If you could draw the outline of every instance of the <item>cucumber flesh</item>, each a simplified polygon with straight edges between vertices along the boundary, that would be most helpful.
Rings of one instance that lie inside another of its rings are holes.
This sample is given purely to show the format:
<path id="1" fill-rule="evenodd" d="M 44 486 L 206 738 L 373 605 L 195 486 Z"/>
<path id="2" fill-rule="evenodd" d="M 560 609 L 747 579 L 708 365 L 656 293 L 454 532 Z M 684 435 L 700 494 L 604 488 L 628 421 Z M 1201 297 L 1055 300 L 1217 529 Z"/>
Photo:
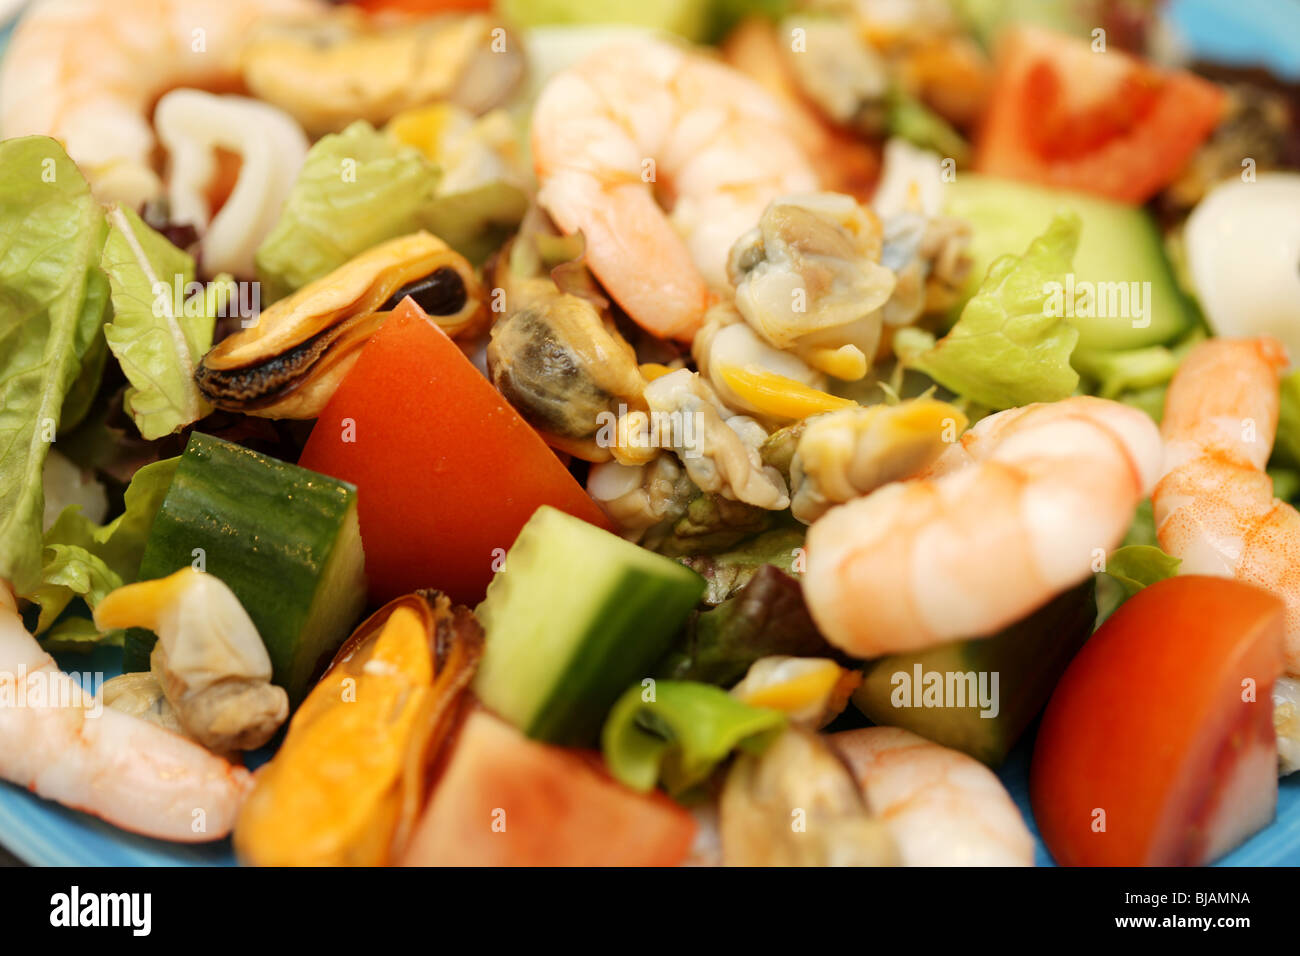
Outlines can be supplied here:
<path id="1" fill-rule="evenodd" d="M 140 580 L 159 578 L 202 560 L 202 570 L 215 574 L 230 586 L 256 625 L 272 661 L 275 683 L 285 688 L 293 705 L 305 696 L 313 678 L 351 631 L 363 608 L 365 596 L 364 566 L 354 486 L 197 432 L 192 435 L 150 533 L 141 563 Z M 123 657 L 124 670 L 147 670 L 155 636 L 137 628 L 128 634 Z"/>
<path id="2" fill-rule="evenodd" d="M 1073 270 L 1078 291 L 1085 280 L 1095 289 L 1119 289 L 1097 283 L 1150 283 L 1149 307 L 1141 317 L 1133 306 L 1126 315 L 1099 317 L 1076 316 L 1069 319 L 1080 331 L 1079 350 L 1122 350 L 1166 343 L 1176 338 L 1196 321 L 1196 309 L 1178 286 L 1168 262 L 1160 232 L 1151 216 L 1143 209 L 1092 196 L 963 172 L 944 187 L 944 213 L 968 221 L 972 227 L 970 252 L 973 262 L 961 304 L 977 290 L 993 260 L 1004 254 L 1023 254 L 1031 241 L 1043 231 L 1055 212 L 1064 208 L 1074 209 L 1082 218 L 1082 230 Z"/>
<path id="3" fill-rule="evenodd" d="M 534 738 L 562 744 L 593 744 L 609 708 L 626 688 L 648 676 L 704 593 L 705 581 L 694 571 L 548 506 L 539 508 L 521 531 L 477 610 L 486 632 L 486 646 L 474 685 L 477 696 L 491 709 Z"/>

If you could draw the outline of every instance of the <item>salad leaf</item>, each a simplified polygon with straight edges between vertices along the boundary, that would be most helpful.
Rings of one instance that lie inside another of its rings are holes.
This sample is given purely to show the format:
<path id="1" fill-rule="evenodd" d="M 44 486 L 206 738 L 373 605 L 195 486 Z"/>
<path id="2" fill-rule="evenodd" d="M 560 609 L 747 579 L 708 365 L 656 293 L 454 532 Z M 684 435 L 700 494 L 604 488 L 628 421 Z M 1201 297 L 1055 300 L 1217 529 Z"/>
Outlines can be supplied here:
<path id="1" fill-rule="evenodd" d="M 1159 581 L 1176 575 L 1182 560 L 1169 555 L 1153 544 L 1127 544 L 1114 551 L 1107 557 L 1104 572 L 1098 577 L 1098 626 L 1127 600 L 1144 588 Z"/>
<path id="2" fill-rule="evenodd" d="M 1119 401 L 1144 411 L 1156 422 L 1161 421 L 1167 387 L 1178 367 L 1193 347 L 1205 338 L 1205 330 L 1197 328 L 1172 345 L 1160 345 L 1120 351 L 1090 350 L 1076 350 L 1071 357 L 1071 364 L 1090 384 L 1089 390 L 1101 397 Z"/>
<path id="3" fill-rule="evenodd" d="M 59 434 L 73 430 L 86 419 L 91 410 L 100 386 L 108 355 L 107 343 L 103 333 L 102 318 L 109 306 L 109 287 L 106 279 L 101 272 L 94 272 L 88 286 L 86 309 L 98 318 L 86 318 L 84 325 L 88 330 L 93 325 L 95 335 L 83 357 L 79 374 L 66 396 L 60 413 Z"/>
<path id="4" fill-rule="evenodd" d="M 771 564 L 789 573 L 795 573 L 796 564 L 805 540 L 805 532 L 799 528 L 777 528 L 759 535 L 731 550 L 720 554 L 698 554 L 678 559 L 705 578 L 708 585 L 703 601 L 710 605 L 719 605 L 739 591 L 762 566 Z"/>
<path id="5" fill-rule="evenodd" d="M 1139 503 L 1135 515 L 1121 543 L 1125 547 L 1133 545 L 1143 545 L 1158 547 L 1152 502 L 1147 498 Z"/>
<path id="6" fill-rule="evenodd" d="M 102 633 L 88 617 L 67 617 L 57 623 L 41 637 L 41 645 L 47 652 L 54 653 L 74 652 L 87 653 L 99 646 L 123 646 L 126 632 L 120 629 Z"/>
<path id="7" fill-rule="evenodd" d="M 967 142 L 949 123 L 919 100 L 896 85 L 890 92 L 888 99 L 887 127 L 890 133 L 924 149 L 933 150 L 943 157 L 951 158 L 964 167 L 970 159 L 970 148 Z"/>
<path id="8" fill-rule="evenodd" d="M 41 607 L 36 633 L 44 632 L 75 597 L 99 599 L 102 586 L 115 580 L 116 586 L 136 580 L 149 532 L 176 471 L 179 458 L 171 458 L 145 465 L 137 471 L 125 493 L 125 511 L 103 527 L 96 525 L 82 514 L 80 506 L 70 505 L 63 511 L 45 536 L 45 553 L 48 557 L 42 568 L 41 583 L 30 595 Z"/>
<path id="9" fill-rule="evenodd" d="M 1280 388 L 1279 416 L 1273 453 L 1273 457 L 1284 464 L 1300 468 L 1300 368 L 1283 377 Z"/>
<path id="10" fill-rule="evenodd" d="M 1285 501 L 1291 502 L 1300 491 L 1300 473 L 1294 469 L 1282 467 L 1268 467 L 1267 472 L 1273 483 L 1273 492 L 1275 497 Z"/>
<path id="11" fill-rule="evenodd" d="M 195 279 L 195 260 L 144 223 L 136 213 L 118 206 L 108 212 L 109 231 L 100 265 L 110 281 L 114 317 L 104 330 L 105 338 L 131 384 L 125 398 L 126 407 L 144 438 L 152 440 L 172 433 L 208 414 L 211 409 L 199 392 L 194 380 L 195 367 L 212 342 L 214 318 L 206 308 L 206 300 L 198 307 L 184 300 L 184 291 Z"/>
<path id="12" fill-rule="evenodd" d="M 1069 361 L 1080 334 L 1054 307 L 1051 282 L 1062 288 L 1073 261 L 1081 226 L 1077 213 L 1057 213 L 1044 233 L 1032 241 L 1023 256 L 1006 255 L 993 262 L 981 287 L 963 309 L 960 318 L 947 335 L 935 344 L 926 332 L 911 327 L 901 329 L 895 339 L 895 349 L 902 363 L 927 374 L 950 391 L 996 410 L 1032 403 L 1056 401 L 1071 395 L 1079 381 Z"/>
<path id="13" fill-rule="evenodd" d="M 681 640 L 656 667 L 656 675 L 679 680 L 690 680 L 729 686 L 740 680 L 755 661 L 773 655 L 839 657 L 837 653 L 819 633 L 806 607 L 799 582 L 772 564 L 758 566 L 739 593 L 712 609 L 697 613 L 688 623 Z"/>
<path id="14" fill-rule="evenodd" d="M 786 717 L 777 710 L 749 706 L 716 687 L 695 682 L 657 681 L 652 690 L 633 685 L 615 703 L 602 730 L 602 748 L 608 769 L 615 778 L 633 790 L 646 793 L 660 780 L 671 795 L 682 795 L 706 780 L 713 770 L 736 749 L 759 754 L 786 726 Z"/>
<path id="15" fill-rule="evenodd" d="M 422 215 L 435 196 L 440 172 L 418 149 L 400 144 L 361 120 L 337 134 L 327 135 L 311 147 L 280 218 L 257 251 L 255 259 L 264 301 L 271 302 L 330 272 L 364 250 L 386 240 L 414 232 L 424 227 Z"/>
<path id="16" fill-rule="evenodd" d="M 497 179 L 462 191 L 441 193 L 420 213 L 423 226 L 473 263 L 480 264 L 514 232 L 528 208 L 528 195 L 516 185 Z"/>
<path id="17" fill-rule="evenodd" d="M 1117 549 L 1108 556 L 1104 573 L 1121 584 L 1126 597 L 1131 597 L 1145 587 L 1176 574 L 1181 561 L 1167 554 L 1157 547 L 1146 545 L 1129 545 Z"/>
<path id="18" fill-rule="evenodd" d="M 35 631 L 38 634 L 48 630 L 74 597 L 81 597 L 92 611 L 103 597 L 123 584 L 123 579 L 101 559 L 86 549 L 75 545 L 55 544 L 46 548 L 42 573 L 43 583 L 29 597 L 41 607 Z"/>
<path id="19" fill-rule="evenodd" d="M 104 297 L 95 277 L 105 229 L 103 215 L 84 178 L 56 140 L 45 137 L 25 137 L 0 142 L 0 579 L 9 579 L 21 594 L 39 584 L 42 564 L 43 464 L 59 425 L 65 400 L 76 382 L 102 320 Z"/>

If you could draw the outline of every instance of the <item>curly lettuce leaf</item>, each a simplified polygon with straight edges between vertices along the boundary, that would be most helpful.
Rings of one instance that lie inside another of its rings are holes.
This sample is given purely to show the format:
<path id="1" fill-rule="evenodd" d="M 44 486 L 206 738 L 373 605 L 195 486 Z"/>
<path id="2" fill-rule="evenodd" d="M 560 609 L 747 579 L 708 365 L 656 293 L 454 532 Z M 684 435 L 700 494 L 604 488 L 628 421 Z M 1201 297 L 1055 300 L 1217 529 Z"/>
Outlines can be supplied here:
<path id="1" fill-rule="evenodd" d="M 415 148 L 400 144 L 361 120 L 337 134 L 327 135 L 311 147 L 278 222 L 256 252 L 255 260 L 264 302 L 272 302 L 325 275 L 375 244 L 425 228 L 424 211 L 434 200 L 441 173 Z"/>
<path id="2" fill-rule="evenodd" d="M 45 548 L 42 576 L 43 582 L 29 597 L 41 608 L 34 633 L 40 634 L 48 630 L 74 597 L 80 597 L 92 611 L 102 598 L 123 584 L 123 579 L 100 558 L 83 547 L 55 543 Z"/>
<path id="3" fill-rule="evenodd" d="M 26 137 L 0 142 L 0 579 L 9 579 L 20 594 L 39 584 L 42 564 L 43 464 L 62 419 L 64 403 L 78 379 L 102 321 L 105 297 L 96 272 L 105 232 L 103 213 L 80 172 L 57 142 L 47 137 Z"/>
<path id="4" fill-rule="evenodd" d="M 40 635 L 49 628 L 75 597 L 82 597 L 93 608 L 105 583 L 130 583 L 136 580 L 148 535 L 175 473 L 179 458 L 170 458 L 142 466 L 134 475 L 125 493 L 125 508 L 122 514 L 103 526 L 97 525 L 85 516 L 78 505 L 68 505 L 44 536 L 45 554 L 40 585 L 29 595 L 41 608 L 35 632 Z"/>
<path id="5" fill-rule="evenodd" d="M 706 780 L 713 770 L 736 749 L 759 754 L 786 726 L 786 717 L 779 711 L 747 705 L 720 689 L 707 684 L 676 681 L 658 681 L 651 687 L 633 686 L 624 693 L 611 710 L 602 731 L 602 749 L 608 769 L 615 778 L 633 790 L 646 793 L 660 780 L 671 795 L 683 795 Z"/>
<path id="6" fill-rule="evenodd" d="M 151 440 L 168 435 L 208 414 L 211 409 L 199 392 L 193 376 L 198 362 L 211 345 L 215 319 L 206 308 L 206 299 L 185 300 L 186 291 L 195 278 L 195 260 L 144 223 L 135 212 L 115 205 L 108 213 L 109 232 L 100 264 L 109 281 L 114 315 L 103 334 L 131 384 L 124 403 L 144 438 Z"/>
<path id="7" fill-rule="evenodd" d="M 894 344 L 902 363 L 925 373 L 950 391 L 995 410 L 1063 399 L 1073 393 L 1080 378 L 1069 362 L 1080 333 L 1052 306 L 1052 288 L 1062 289 L 1072 264 L 1082 225 L 1076 213 L 1057 213 L 1044 233 L 1032 241 L 1023 256 L 1006 255 L 993 262 L 981 287 L 963 309 L 960 318 L 947 335 L 934 344 L 920 329 L 901 329 Z"/>

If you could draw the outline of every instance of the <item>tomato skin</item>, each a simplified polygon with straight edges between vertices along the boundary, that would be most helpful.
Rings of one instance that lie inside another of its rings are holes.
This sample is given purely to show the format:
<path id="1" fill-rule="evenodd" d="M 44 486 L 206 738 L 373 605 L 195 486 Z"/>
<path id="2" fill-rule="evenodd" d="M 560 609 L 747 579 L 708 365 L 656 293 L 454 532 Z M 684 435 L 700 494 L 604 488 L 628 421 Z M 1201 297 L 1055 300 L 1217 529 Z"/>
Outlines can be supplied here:
<path id="1" fill-rule="evenodd" d="M 403 861 L 406 866 L 671 866 L 682 862 L 689 850 L 697 827 L 691 815 L 660 793 L 638 794 L 610 778 L 596 755 L 535 742 L 481 708 L 468 714 L 435 786 L 426 811 L 416 829 Z"/>
<path id="2" fill-rule="evenodd" d="M 409 298 L 404 300 L 374 335 L 321 414 L 299 461 L 304 467 L 351 482 L 358 487 L 358 509 L 371 600 L 378 604 L 419 588 L 438 588 L 470 607 L 480 600 L 494 572 L 493 563 L 510 547 L 522 526 L 540 505 L 549 504 L 608 530 L 609 520 L 546 445 L 445 334 Z"/>
<path id="3" fill-rule="evenodd" d="M 1096 194 L 1140 205 L 1175 178 L 1193 153 L 1219 123 L 1227 97 L 1215 84 L 1183 71 L 1164 72 L 1118 50 L 1094 54 L 1088 43 L 1032 27 L 1020 27 L 1007 31 L 999 41 L 995 82 L 976 140 L 975 168 L 979 172 Z"/>
<path id="4" fill-rule="evenodd" d="M 1159 582 L 1138 593 L 1109 618 L 1075 658 L 1058 685 L 1041 721 L 1031 767 L 1031 802 L 1040 833 L 1056 861 L 1063 865 L 1200 865 L 1219 855 L 1272 819 L 1277 789 L 1271 686 L 1283 669 L 1284 604 L 1274 595 L 1231 579 L 1186 575 Z"/>

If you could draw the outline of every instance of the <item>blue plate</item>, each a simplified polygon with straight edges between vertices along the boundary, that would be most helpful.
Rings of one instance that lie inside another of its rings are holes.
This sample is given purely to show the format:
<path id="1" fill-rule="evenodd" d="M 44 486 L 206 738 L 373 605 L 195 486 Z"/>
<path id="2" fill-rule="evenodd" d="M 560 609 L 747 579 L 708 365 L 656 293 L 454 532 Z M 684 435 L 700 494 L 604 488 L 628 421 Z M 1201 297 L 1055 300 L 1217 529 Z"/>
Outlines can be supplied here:
<path id="1" fill-rule="evenodd" d="M 34 865 L 71 866 L 110 866 L 235 865 L 229 841 L 203 846 L 182 846 L 130 835 L 88 816 L 40 799 L 10 784 L 0 784 L 0 841 L 17 856 Z M 1280 74 L 1300 80 L 1300 3 L 1293 0 L 1174 0 L 1169 4 L 1168 17 L 1199 58 L 1247 64 L 1264 64 Z M 1300 866 L 1300 774 L 1281 782 L 1276 821 L 1218 862 L 1225 866 Z M 999 774 L 1035 835 L 1037 864 L 1053 865 L 1036 831 L 1028 801 L 1028 748 L 1020 747 Z M 60 661 L 68 670 L 102 672 L 107 680 L 119 672 L 119 652 L 105 648 L 88 657 L 71 658 Z M 7 30 L 0 30 L 0 53 L 7 39 Z"/>

